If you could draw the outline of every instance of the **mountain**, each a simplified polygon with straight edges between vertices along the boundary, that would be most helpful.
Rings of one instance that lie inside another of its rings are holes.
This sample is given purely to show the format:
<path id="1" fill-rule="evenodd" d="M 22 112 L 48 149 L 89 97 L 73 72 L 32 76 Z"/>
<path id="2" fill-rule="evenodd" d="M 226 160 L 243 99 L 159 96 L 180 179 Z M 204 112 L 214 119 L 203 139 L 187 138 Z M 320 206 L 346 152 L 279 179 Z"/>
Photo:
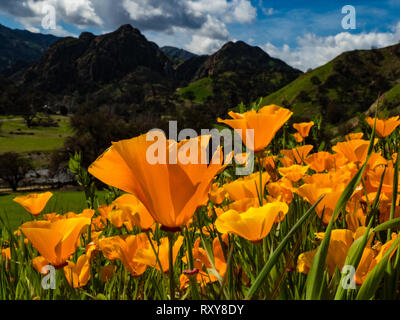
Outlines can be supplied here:
<path id="1" fill-rule="evenodd" d="M 81 104 L 89 99 L 93 105 L 116 105 L 127 114 L 149 113 L 156 116 L 161 116 L 167 113 L 173 117 L 179 105 L 186 104 L 211 102 L 218 105 L 223 112 L 243 101 L 247 103 L 260 96 L 269 94 L 287 84 L 299 76 L 302 72 L 292 68 L 282 61 L 271 57 L 258 47 L 253 47 L 242 42 L 229 42 L 211 56 L 197 56 L 183 50 L 169 47 L 161 49 L 154 43 L 147 40 L 140 31 L 129 25 L 123 25 L 117 31 L 97 36 L 87 32 L 82 33 L 79 38 L 67 37 L 54 42 L 38 61 L 19 77 L 18 83 L 21 87 L 47 95 L 47 104 L 66 105 Z M 176 65 L 167 54 L 171 54 L 186 60 Z"/>
<path id="2" fill-rule="evenodd" d="M 50 35 L 45 35 L 37 33 L 33 33 L 25 30 L 14 30 L 6 27 L 0 24 L 0 72 L 7 68 L 11 68 L 16 64 L 20 65 L 29 62 L 33 62 L 39 59 L 44 52 L 48 49 L 50 45 L 60 38 Z"/>
<path id="3" fill-rule="evenodd" d="M 83 92 L 91 92 L 101 89 L 103 85 L 117 83 L 121 81 L 140 80 L 142 85 L 148 82 L 156 83 L 163 79 L 173 77 L 173 72 L 171 62 L 155 43 L 150 42 L 136 29 L 129 25 L 124 25 L 114 32 L 98 36 L 85 32 L 81 34 L 79 38 L 63 38 L 52 45 L 35 65 L 28 70 L 24 78 L 24 84 L 33 86 L 40 90 L 45 90 L 55 94 L 70 93 L 76 90 Z"/>
<path id="4" fill-rule="evenodd" d="M 170 46 L 163 46 L 165 47 L 161 47 L 161 51 L 163 51 L 171 60 L 176 65 L 185 61 L 189 59 L 197 56 L 197 55 L 185 50 Z"/>
<path id="5" fill-rule="evenodd" d="M 184 82 L 189 82 L 189 86 L 180 90 L 181 95 L 194 96 L 195 100 L 201 100 L 208 97 L 212 97 L 216 98 L 220 101 L 227 101 L 232 107 L 242 101 L 247 103 L 263 95 L 274 92 L 300 76 L 302 72 L 291 67 L 282 61 L 271 57 L 259 47 L 251 46 L 241 41 L 235 42 L 228 42 L 219 50 L 211 56 L 204 56 L 191 58 L 178 66 L 176 70 L 177 78 Z M 206 94 L 198 94 L 199 90 L 203 92 L 209 92 Z"/>
<path id="6" fill-rule="evenodd" d="M 292 108 L 294 113 L 293 121 L 303 121 L 315 116 L 321 115 L 326 122 L 332 128 L 354 117 L 359 113 L 364 112 L 374 103 L 379 96 L 388 91 L 389 98 L 394 96 L 389 91 L 400 83 L 400 44 L 380 49 L 364 50 L 357 50 L 343 53 L 328 63 L 314 70 L 307 72 L 291 83 L 277 91 L 265 97 L 261 103 L 266 104 L 275 103 Z"/>

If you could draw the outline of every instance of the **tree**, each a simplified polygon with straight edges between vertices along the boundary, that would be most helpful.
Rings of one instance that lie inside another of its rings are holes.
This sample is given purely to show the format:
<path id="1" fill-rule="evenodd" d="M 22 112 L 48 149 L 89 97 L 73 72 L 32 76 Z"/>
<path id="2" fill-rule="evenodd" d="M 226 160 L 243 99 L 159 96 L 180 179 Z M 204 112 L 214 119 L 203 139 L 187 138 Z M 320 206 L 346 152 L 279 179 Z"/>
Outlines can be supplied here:
<path id="1" fill-rule="evenodd" d="M 17 189 L 19 182 L 24 179 L 25 176 L 32 167 L 30 160 L 21 156 L 20 154 L 13 152 L 8 152 L 0 155 L 0 179 L 4 180 L 12 189 L 15 192 Z"/>

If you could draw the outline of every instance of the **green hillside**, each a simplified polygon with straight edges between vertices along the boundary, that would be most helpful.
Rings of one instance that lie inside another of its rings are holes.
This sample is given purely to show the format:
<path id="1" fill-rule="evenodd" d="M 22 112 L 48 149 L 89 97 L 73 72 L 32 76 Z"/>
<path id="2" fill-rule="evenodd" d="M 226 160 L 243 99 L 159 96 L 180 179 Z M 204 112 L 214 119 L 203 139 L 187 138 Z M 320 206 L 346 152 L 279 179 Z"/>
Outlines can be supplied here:
<path id="1" fill-rule="evenodd" d="M 213 92 L 212 83 L 212 79 L 208 77 L 195 81 L 191 83 L 187 86 L 178 90 L 178 94 L 182 97 L 186 99 L 192 100 L 196 102 L 203 102 L 207 97 L 212 96 Z"/>
<path id="2" fill-rule="evenodd" d="M 387 92 L 387 99 L 393 104 L 400 102 L 399 95 L 398 79 L 400 78 L 400 44 L 381 49 L 351 51 L 342 54 L 330 62 L 314 70 L 308 72 L 279 90 L 263 98 L 262 104 L 277 104 L 291 108 L 294 113 L 293 121 L 300 121 L 309 119 L 315 115 L 322 115 L 327 123 L 337 125 L 355 116 L 359 112 L 364 112 L 373 104 L 382 93 Z"/>

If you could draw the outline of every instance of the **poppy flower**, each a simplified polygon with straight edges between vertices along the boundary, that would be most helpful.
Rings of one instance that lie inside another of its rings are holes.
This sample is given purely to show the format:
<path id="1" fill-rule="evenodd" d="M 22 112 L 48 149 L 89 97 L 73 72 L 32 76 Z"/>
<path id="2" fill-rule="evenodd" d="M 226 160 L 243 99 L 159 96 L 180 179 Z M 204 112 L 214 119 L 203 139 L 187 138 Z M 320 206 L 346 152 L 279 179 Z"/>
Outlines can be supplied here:
<path id="1" fill-rule="evenodd" d="M 135 256 L 134 261 L 160 270 L 159 264 L 152 248 L 150 244 L 145 247 L 139 248 Z M 160 238 L 160 245 L 158 245 L 156 241 L 153 241 L 154 248 L 157 253 L 164 273 L 169 273 L 169 241 L 168 237 Z M 173 263 L 175 263 L 176 258 L 179 251 L 182 245 L 183 241 L 183 236 L 178 236 L 177 240 L 174 242 L 173 249 Z"/>
<path id="2" fill-rule="evenodd" d="M 35 249 L 46 259 L 57 268 L 65 265 L 68 258 L 75 252 L 80 235 L 84 232 L 91 222 L 89 218 L 83 217 L 79 218 L 74 218 L 59 220 L 54 222 L 44 221 L 37 221 L 27 222 L 19 227 L 25 236 L 32 244 Z"/>
<path id="3" fill-rule="evenodd" d="M 36 216 L 40 214 L 42 212 L 46 205 L 48 201 L 53 195 L 51 192 L 47 192 L 43 193 L 32 193 L 25 196 L 17 196 L 12 200 L 18 203 L 22 206 L 29 212 L 33 215 Z"/>
<path id="4" fill-rule="evenodd" d="M 233 112 L 227 113 L 233 118 L 225 120 L 218 118 L 218 122 L 226 124 L 234 129 L 242 138 L 243 143 L 251 150 L 252 150 L 256 153 L 263 151 L 270 143 L 278 131 L 289 119 L 293 113 L 287 109 L 279 107 L 275 105 L 270 105 L 262 108 L 257 111 L 253 110 L 246 112 L 242 114 Z M 252 140 L 249 138 L 246 132 L 247 129 L 253 130 L 254 135 Z"/>
<path id="5" fill-rule="evenodd" d="M 352 140 L 358 140 L 362 139 L 362 138 L 364 134 L 361 132 L 357 133 L 351 133 L 345 136 L 345 140 L 347 141 Z"/>
<path id="6" fill-rule="evenodd" d="M 7 260 L 11 260 L 11 251 L 9 247 L 1 250 L 1 255 L 3 259 Z"/>
<path id="7" fill-rule="evenodd" d="M 42 272 L 43 267 L 44 267 L 50 264 L 49 263 L 46 258 L 45 258 L 42 256 L 38 256 L 32 259 L 32 266 L 40 273 L 46 274 L 49 272 Z"/>
<path id="8" fill-rule="evenodd" d="M 126 235 L 103 238 L 98 241 L 98 246 L 99 250 L 103 252 L 104 256 L 111 261 L 113 261 L 117 259 L 121 261 L 124 266 L 130 273 L 133 277 L 137 277 L 144 273 L 147 267 L 146 265 L 142 263 L 135 260 L 138 250 L 143 248 L 149 246 L 147 238 L 144 233 L 141 233 L 137 235 Z"/>
<path id="9" fill-rule="evenodd" d="M 308 155 L 313 148 L 313 146 L 311 145 L 303 145 L 305 146 L 298 147 L 291 149 L 284 149 L 279 152 L 284 155 L 287 159 L 285 163 L 283 163 L 285 167 L 290 166 L 294 164 L 298 164 L 300 165 L 304 163 Z M 281 161 L 282 163 L 282 158 Z"/>
<path id="10" fill-rule="evenodd" d="M 210 164 L 204 163 L 203 156 L 206 152 L 210 136 L 203 136 L 183 141 L 179 143 L 167 139 L 161 131 L 156 146 L 160 150 L 155 150 L 154 142 L 147 141 L 148 133 L 132 139 L 116 142 L 95 161 L 88 169 L 91 174 L 107 184 L 123 190 L 136 196 L 143 204 L 155 221 L 162 225 L 164 230 L 177 231 L 189 221 L 198 207 L 207 203 L 208 195 L 214 176 L 224 169 L 228 163 L 223 165 L 223 156 L 220 148 L 215 152 Z M 166 154 L 170 155 L 176 152 L 177 157 L 160 161 L 153 161 L 152 156 L 159 152 L 162 158 L 163 148 Z M 195 157 L 194 161 L 187 161 L 187 155 L 192 149 L 196 149 L 196 155 L 189 154 L 191 158 Z"/>
<path id="11" fill-rule="evenodd" d="M 335 168 L 335 164 L 336 164 L 334 156 L 330 153 L 329 152 L 321 151 L 322 152 L 315 153 L 308 156 L 305 160 L 306 164 L 308 164 L 312 170 L 316 171 L 317 172 L 321 172 Z"/>
<path id="12" fill-rule="evenodd" d="M 194 244 L 193 249 L 193 258 L 196 271 L 196 279 L 198 283 L 200 283 L 203 288 L 207 284 L 217 281 L 218 277 L 214 274 L 207 271 L 213 267 L 206 252 L 203 248 L 200 248 L 200 238 L 197 238 Z M 226 261 L 221 243 L 218 237 L 213 240 L 213 251 L 214 265 L 216 270 L 222 278 L 225 276 L 226 270 Z M 188 275 L 183 274 L 180 278 L 181 289 L 184 289 L 186 285 L 190 280 Z M 227 234 L 221 236 L 221 239 L 224 245 L 227 245 Z M 183 257 L 182 261 L 186 264 L 188 264 L 187 258 Z"/>
<path id="13" fill-rule="evenodd" d="M 334 152 L 342 154 L 347 160 L 357 163 L 361 163 L 365 162 L 368 152 L 369 145 L 370 141 L 360 139 L 358 140 L 351 140 L 344 142 L 338 142 L 335 146 L 331 147 Z"/>
<path id="14" fill-rule="evenodd" d="M 230 183 L 223 185 L 224 190 L 228 193 L 230 199 L 235 201 L 240 200 L 246 198 L 257 198 L 260 191 L 260 176 L 257 172 L 248 176 L 240 178 Z M 266 184 L 270 178 L 269 174 L 265 171 L 262 175 L 262 189 Z"/>
<path id="15" fill-rule="evenodd" d="M 145 207 L 134 195 L 129 194 L 124 194 L 112 202 L 125 214 L 126 221 L 127 219 L 130 226 L 131 227 L 127 229 L 132 229 L 132 225 L 138 227 L 143 231 L 149 230 L 155 222 L 153 218 Z"/>
<path id="16" fill-rule="evenodd" d="M 310 166 L 293 165 L 289 167 L 285 167 L 278 169 L 282 177 L 286 177 L 288 179 L 293 182 L 298 182 L 307 172 Z"/>
<path id="17" fill-rule="evenodd" d="M 288 204 L 292 203 L 293 197 L 293 189 L 292 182 L 287 179 L 283 178 L 279 180 L 280 181 L 270 183 L 266 185 L 266 188 L 269 196 L 279 201 L 285 202 Z"/>
<path id="18" fill-rule="evenodd" d="M 353 242 L 360 237 L 365 234 L 367 228 L 361 228 L 354 233 L 350 230 L 346 229 L 338 229 L 332 230 L 326 259 L 325 264 L 328 271 L 329 275 L 333 275 L 337 266 L 341 271 L 345 262 L 348 251 Z M 318 249 L 310 250 L 299 255 L 297 265 L 297 271 L 303 273 L 307 274 L 310 269 L 312 261 Z M 316 233 L 315 235 L 317 239 L 322 240 L 324 236 L 324 233 Z M 369 244 L 372 239 L 372 235 L 369 241 Z"/>
<path id="19" fill-rule="evenodd" d="M 296 129 L 302 138 L 305 138 L 309 136 L 309 133 L 311 128 L 314 124 L 314 122 L 312 121 L 310 122 L 294 123 L 293 126 L 294 129 Z"/>
<path id="20" fill-rule="evenodd" d="M 67 280 L 70 286 L 74 288 L 80 288 L 86 285 L 90 278 L 90 258 L 86 254 L 82 254 L 78 259 L 76 263 L 72 262 L 73 261 L 68 261 L 68 265 L 64 267 L 64 273 Z"/>
<path id="21" fill-rule="evenodd" d="M 212 202 L 217 205 L 221 204 L 224 200 L 226 195 L 226 192 L 224 188 L 223 187 L 219 187 L 219 185 L 218 183 L 214 183 L 209 193 L 209 197 Z"/>
<path id="22" fill-rule="evenodd" d="M 217 218 L 215 225 L 218 231 L 222 233 L 233 233 L 252 242 L 258 242 L 268 235 L 276 218 L 282 211 L 284 215 L 288 212 L 288 207 L 286 203 L 280 202 L 272 202 L 258 208 L 251 208 L 241 214 L 238 212 L 233 210 L 229 210 Z"/>
<path id="23" fill-rule="evenodd" d="M 375 131 L 377 136 L 381 138 L 384 138 L 390 135 L 400 124 L 399 116 L 395 116 L 388 119 L 376 119 Z M 367 116 L 366 120 L 370 127 L 372 128 L 374 127 L 375 119 Z"/>
<path id="24" fill-rule="evenodd" d="M 312 205 L 317 202 L 320 197 L 325 194 L 325 196 L 318 204 L 315 208 L 315 210 L 318 216 L 323 219 L 323 223 L 327 226 L 332 216 L 333 212 L 340 197 L 343 191 L 342 187 L 338 189 L 328 188 L 330 187 L 322 188 L 315 184 L 304 184 L 295 191 L 301 197 Z"/>

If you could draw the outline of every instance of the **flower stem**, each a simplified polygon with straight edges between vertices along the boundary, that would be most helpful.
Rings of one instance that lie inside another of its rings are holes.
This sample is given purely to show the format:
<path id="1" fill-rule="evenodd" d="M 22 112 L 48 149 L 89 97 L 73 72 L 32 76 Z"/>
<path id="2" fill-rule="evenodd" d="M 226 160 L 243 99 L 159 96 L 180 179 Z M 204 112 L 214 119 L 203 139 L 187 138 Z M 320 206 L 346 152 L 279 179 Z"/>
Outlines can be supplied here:
<path id="1" fill-rule="evenodd" d="M 175 289 L 174 278 L 174 274 L 173 265 L 174 267 L 173 258 L 173 253 L 174 237 L 174 233 L 172 232 L 168 232 L 169 250 L 169 272 L 170 292 L 170 298 L 171 300 L 175 300 Z"/>

